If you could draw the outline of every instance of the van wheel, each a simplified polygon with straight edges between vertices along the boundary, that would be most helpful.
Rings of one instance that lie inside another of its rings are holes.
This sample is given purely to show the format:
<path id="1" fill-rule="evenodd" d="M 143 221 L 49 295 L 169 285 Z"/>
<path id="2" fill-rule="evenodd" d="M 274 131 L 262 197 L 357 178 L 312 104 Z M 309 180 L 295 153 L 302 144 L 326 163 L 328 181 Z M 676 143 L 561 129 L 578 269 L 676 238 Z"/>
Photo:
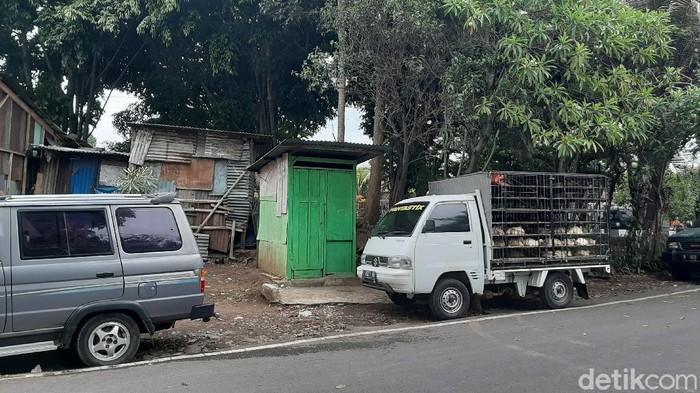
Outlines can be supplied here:
<path id="1" fill-rule="evenodd" d="M 561 272 L 550 272 L 542 287 L 539 292 L 541 304 L 545 307 L 552 309 L 558 309 L 567 307 L 573 299 L 573 282 L 569 276 Z"/>
<path id="2" fill-rule="evenodd" d="M 468 309 L 470 301 L 470 294 L 465 284 L 458 280 L 449 278 L 438 281 L 433 291 L 430 295 L 428 303 L 434 316 L 439 319 L 453 319 L 463 317 Z"/>
<path id="3" fill-rule="evenodd" d="M 408 307 L 412 306 L 415 302 L 415 299 L 408 299 L 406 294 L 398 293 L 387 293 L 387 294 L 389 298 L 395 305 L 403 307 Z"/>
<path id="4" fill-rule="evenodd" d="M 112 365 L 126 362 L 132 359 L 138 349 L 140 341 L 140 331 L 135 321 L 126 315 L 117 313 L 95 315 L 83 325 L 78 334 L 76 344 L 76 350 L 81 360 L 88 366 L 101 366 Z"/>

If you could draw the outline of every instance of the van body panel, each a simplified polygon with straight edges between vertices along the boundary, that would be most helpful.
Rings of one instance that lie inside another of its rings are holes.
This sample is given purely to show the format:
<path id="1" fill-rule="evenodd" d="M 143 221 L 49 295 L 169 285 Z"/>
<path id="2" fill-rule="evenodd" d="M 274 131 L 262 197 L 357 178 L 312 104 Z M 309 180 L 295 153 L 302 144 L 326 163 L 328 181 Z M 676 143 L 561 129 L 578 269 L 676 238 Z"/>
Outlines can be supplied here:
<path id="1" fill-rule="evenodd" d="M 12 331 L 17 332 L 63 326 L 73 311 L 83 305 L 110 299 L 120 299 L 124 293 L 124 283 L 122 266 L 118 253 L 114 246 L 114 230 L 109 230 L 109 237 L 112 244 L 112 255 L 90 255 L 92 256 L 22 259 L 20 252 L 19 214 L 23 212 L 51 212 L 55 211 L 78 212 L 88 210 L 104 210 L 109 225 L 110 217 L 107 206 L 92 205 L 80 207 L 30 207 L 11 208 L 10 218 L 11 228 L 15 229 L 10 232 L 12 256 L 12 270 L 10 300 L 12 304 Z"/>
<path id="2" fill-rule="evenodd" d="M 7 225 L 3 225 L 1 224 L 9 222 L 9 209 L 5 208 L 0 208 L 0 333 L 4 332 L 8 323 L 9 317 L 8 294 L 10 266 L 11 258 L 9 236 L 8 237 Z"/>

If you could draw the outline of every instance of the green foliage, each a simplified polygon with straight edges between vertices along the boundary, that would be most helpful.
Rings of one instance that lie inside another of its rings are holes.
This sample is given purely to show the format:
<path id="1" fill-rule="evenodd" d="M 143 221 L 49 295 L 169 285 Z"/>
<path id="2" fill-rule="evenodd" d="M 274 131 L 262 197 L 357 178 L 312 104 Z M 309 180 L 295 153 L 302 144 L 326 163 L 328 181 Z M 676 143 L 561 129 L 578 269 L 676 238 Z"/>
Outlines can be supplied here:
<path id="1" fill-rule="evenodd" d="M 668 208 L 667 217 L 673 219 L 677 219 L 682 222 L 691 221 L 695 221 L 697 212 L 696 210 L 700 201 L 700 169 L 692 169 L 675 173 L 669 173 L 666 177 L 665 182 L 666 186 L 670 191 L 670 196 L 668 202 Z"/>
<path id="2" fill-rule="evenodd" d="M 130 194 L 148 194 L 152 193 L 156 190 L 158 179 L 154 174 L 152 169 L 147 167 L 136 167 L 134 168 L 129 168 L 124 170 L 124 175 L 117 182 L 117 188 L 121 193 Z"/>
<path id="3" fill-rule="evenodd" d="M 653 95 L 655 83 L 648 75 L 652 68 L 671 56 L 671 28 L 667 15 L 661 13 L 636 11 L 616 0 L 575 1 L 523 0 L 508 2 L 497 0 L 468 1 L 445 0 L 445 11 L 460 20 L 470 35 L 475 50 L 458 58 L 447 84 L 468 99 L 455 102 L 455 113 L 469 114 L 461 119 L 465 127 L 481 128 L 491 114 L 495 113 L 495 127 L 521 130 L 527 134 L 535 147 L 552 146 L 559 157 L 571 157 L 580 152 L 599 151 L 610 145 L 617 145 L 627 140 L 644 141 L 655 120 L 652 111 L 659 99 Z"/>

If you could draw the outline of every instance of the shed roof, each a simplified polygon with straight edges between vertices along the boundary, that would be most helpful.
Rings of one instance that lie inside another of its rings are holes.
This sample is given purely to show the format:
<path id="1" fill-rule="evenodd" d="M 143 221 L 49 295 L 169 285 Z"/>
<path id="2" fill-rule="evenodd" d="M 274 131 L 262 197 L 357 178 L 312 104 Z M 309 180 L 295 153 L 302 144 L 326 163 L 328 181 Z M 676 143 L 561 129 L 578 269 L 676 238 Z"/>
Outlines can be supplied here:
<path id="1" fill-rule="evenodd" d="M 244 138 L 248 138 L 258 140 L 270 141 L 274 138 L 269 135 L 233 131 L 229 130 L 224 130 L 203 128 L 186 126 L 149 123 L 143 123 L 138 122 L 126 124 L 130 127 L 153 130 L 174 131 L 192 133 L 190 132 L 203 131 L 210 133 L 217 133 L 229 135 L 233 137 Z"/>
<path id="2" fill-rule="evenodd" d="M 102 149 L 88 148 L 72 148 L 59 146 L 41 145 L 31 145 L 31 149 L 36 150 L 41 150 L 52 151 L 56 152 L 77 154 L 86 155 L 94 155 L 114 157 L 122 158 L 126 161 L 129 157 L 129 153 L 118 152 L 114 151 L 110 151 Z"/>
<path id="3" fill-rule="evenodd" d="M 249 171 L 257 172 L 270 162 L 285 154 L 300 156 L 322 158 L 353 160 L 360 163 L 390 151 L 388 147 L 373 145 L 343 142 L 323 141 L 310 141 L 294 139 L 284 140 L 248 168 Z"/>

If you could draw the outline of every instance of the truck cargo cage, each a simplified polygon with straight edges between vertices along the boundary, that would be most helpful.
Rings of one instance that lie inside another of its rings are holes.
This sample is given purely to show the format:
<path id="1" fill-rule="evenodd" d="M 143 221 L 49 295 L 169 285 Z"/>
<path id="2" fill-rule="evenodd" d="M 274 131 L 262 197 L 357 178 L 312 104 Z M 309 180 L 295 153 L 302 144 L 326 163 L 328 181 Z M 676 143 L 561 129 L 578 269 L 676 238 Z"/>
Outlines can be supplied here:
<path id="1" fill-rule="evenodd" d="M 608 226 L 606 218 L 608 183 L 607 177 L 600 175 L 520 172 L 480 172 L 464 176 L 430 183 L 430 194 L 461 194 L 480 190 L 492 239 L 491 269 L 596 265 L 608 264 Z"/>

